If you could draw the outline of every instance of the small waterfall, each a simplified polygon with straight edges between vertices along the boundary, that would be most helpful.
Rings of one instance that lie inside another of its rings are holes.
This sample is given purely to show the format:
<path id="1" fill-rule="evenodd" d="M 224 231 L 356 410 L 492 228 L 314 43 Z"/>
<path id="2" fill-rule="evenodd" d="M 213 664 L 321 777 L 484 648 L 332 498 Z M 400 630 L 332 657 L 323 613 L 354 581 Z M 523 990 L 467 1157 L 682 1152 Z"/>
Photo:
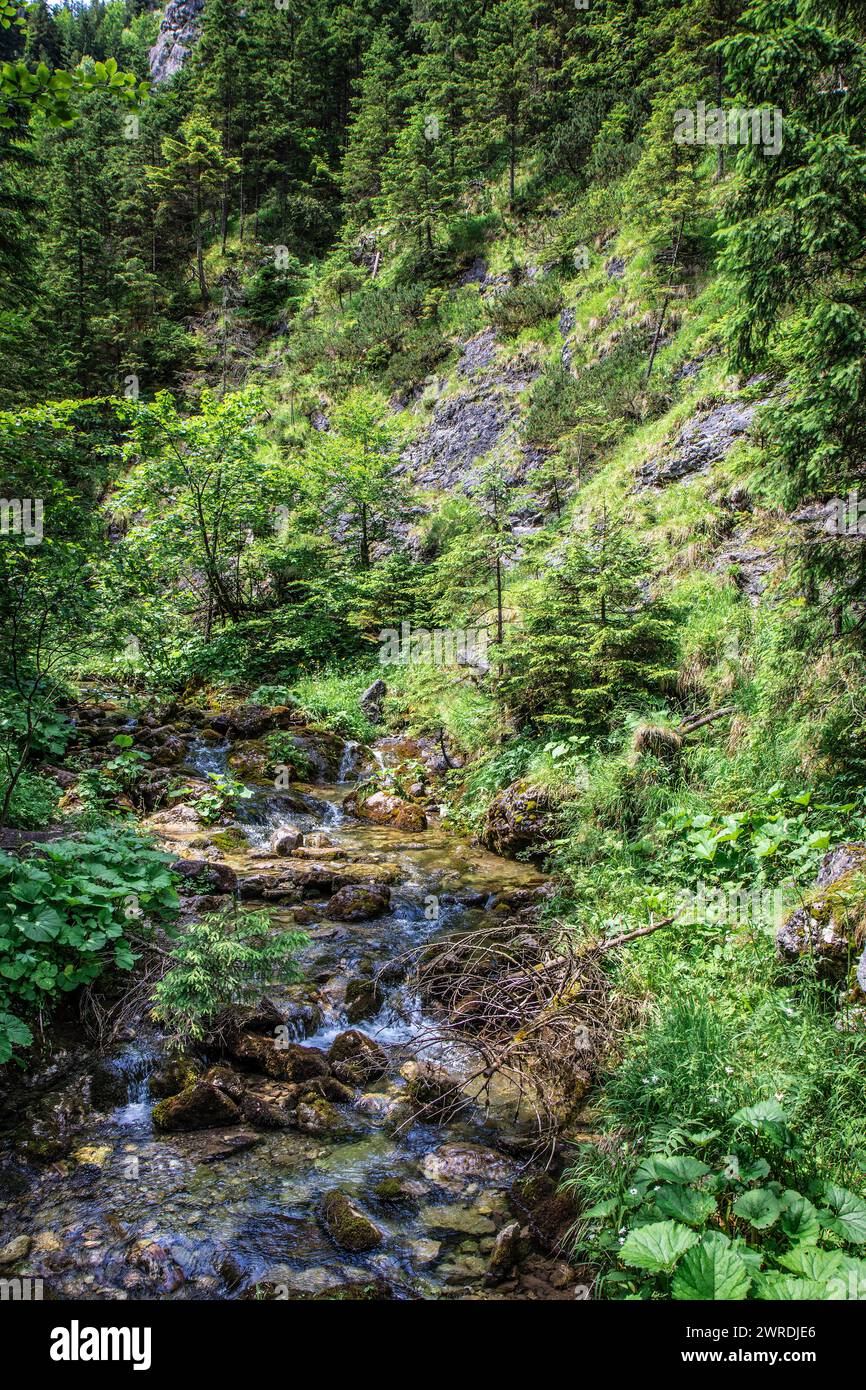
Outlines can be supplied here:
<path id="1" fill-rule="evenodd" d="M 210 773 L 225 774 L 227 770 L 227 754 L 230 746 L 228 742 L 218 743 L 210 743 L 199 739 L 191 741 L 188 749 L 187 762 L 188 766 L 204 777 Z"/>
<path id="2" fill-rule="evenodd" d="M 357 755 L 361 746 L 359 742 L 354 740 L 349 740 L 345 744 L 336 780 L 340 783 L 345 782 L 356 775 Z"/>
<path id="3" fill-rule="evenodd" d="M 126 1084 L 126 1103 L 119 1108 L 117 1118 L 122 1125 L 136 1125 L 148 1118 L 150 1103 L 149 1079 L 155 1065 L 156 1057 L 154 1053 L 146 1051 L 135 1045 L 131 1045 L 116 1061 L 116 1068 Z"/>
<path id="4" fill-rule="evenodd" d="M 345 820 L 345 814 L 341 804 L 330 800 L 323 801 L 324 810 L 324 814 L 322 818 L 322 825 L 334 827 L 341 825 Z"/>

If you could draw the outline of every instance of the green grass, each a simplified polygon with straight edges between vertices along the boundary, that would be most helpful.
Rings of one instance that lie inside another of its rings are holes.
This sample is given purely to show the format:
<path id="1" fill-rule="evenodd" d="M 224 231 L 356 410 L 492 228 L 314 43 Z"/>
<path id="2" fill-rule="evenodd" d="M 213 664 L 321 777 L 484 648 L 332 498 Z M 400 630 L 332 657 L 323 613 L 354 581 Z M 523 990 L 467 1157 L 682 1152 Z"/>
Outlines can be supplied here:
<path id="1" fill-rule="evenodd" d="M 296 701 L 312 722 L 335 733 L 364 742 L 371 742 L 377 735 L 377 729 L 364 714 L 359 705 L 360 696 L 381 673 L 380 667 L 345 673 L 325 671 L 304 677 L 287 687 L 288 696 Z"/>

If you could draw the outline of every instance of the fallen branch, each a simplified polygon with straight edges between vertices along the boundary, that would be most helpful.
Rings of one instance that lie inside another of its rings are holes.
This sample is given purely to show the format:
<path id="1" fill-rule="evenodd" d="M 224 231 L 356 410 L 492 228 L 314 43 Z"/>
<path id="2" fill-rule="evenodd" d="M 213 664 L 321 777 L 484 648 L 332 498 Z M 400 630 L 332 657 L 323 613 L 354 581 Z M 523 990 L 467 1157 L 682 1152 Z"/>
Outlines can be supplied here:
<path id="1" fill-rule="evenodd" d="M 601 942 L 596 949 L 600 951 L 606 951 L 620 946 L 636 939 L 650 935 L 658 930 L 668 926 L 679 920 L 678 914 L 649 925 Z"/>
<path id="2" fill-rule="evenodd" d="M 686 737 L 700 728 L 719 719 L 726 717 L 734 713 L 734 706 L 727 706 L 696 719 L 684 721 L 679 730 L 680 737 Z"/>

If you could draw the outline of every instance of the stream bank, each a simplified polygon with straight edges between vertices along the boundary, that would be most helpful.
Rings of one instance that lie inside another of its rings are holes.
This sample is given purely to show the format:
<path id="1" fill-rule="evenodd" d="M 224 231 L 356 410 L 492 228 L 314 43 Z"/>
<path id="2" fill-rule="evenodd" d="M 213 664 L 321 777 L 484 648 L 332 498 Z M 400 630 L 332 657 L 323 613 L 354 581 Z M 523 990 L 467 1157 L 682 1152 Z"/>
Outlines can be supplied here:
<path id="1" fill-rule="evenodd" d="M 405 965 L 408 954 L 444 936 L 536 911 L 547 887 L 541 872 L 468 844 L 443 828 L 429 798 L 413 830 L 349 814 L 365 751 L 318 730 L 297 735 L 309 754 L 311 778 L 278 790 L 260 775 L 228 826 L 205 826 L 183 806 L 159 809 L 144 821 L 180 861 L 199 867 L 184 886 L 186 914 L 210 910 L 233 895 L 273 910 L 275 924 L 306 930 L 302 986 L 272 980 L 258 1009 L 235 1011 L 219 1040 L 182 1075 L 165 1055 L 161 1037 L 144 1017 L 100 1057 L 73 1041 L 46 1086 L 32 1076 L 26 1121 L 14 1124 L 4 1139 L 2 1250 L 14 1252 L 2 1271 L 41 1277 L 54 1298 L 573 1298 L 587 1293 L 582 1271 L 568 1265 L 563 1239 L 576 1213 L 552 1177 L 534 1164 L 532 1125 L 508 1090 L 453 1097 L 472 1067 L 460 1048 L 443 1040 Z M 254 773 L 263 719 L 186 720 L 152 744 L 156 757 L 168 741 L 174 767 L 191 781 L 229 772 L 242 756 Z M 192 1118 L 201 1129 L 158 1128 L 153 1112 L 173 1126 L 190 1087 L 215 1108 Z M 405 753 L 385 739 L 371 759 L 381 770 Z"/>

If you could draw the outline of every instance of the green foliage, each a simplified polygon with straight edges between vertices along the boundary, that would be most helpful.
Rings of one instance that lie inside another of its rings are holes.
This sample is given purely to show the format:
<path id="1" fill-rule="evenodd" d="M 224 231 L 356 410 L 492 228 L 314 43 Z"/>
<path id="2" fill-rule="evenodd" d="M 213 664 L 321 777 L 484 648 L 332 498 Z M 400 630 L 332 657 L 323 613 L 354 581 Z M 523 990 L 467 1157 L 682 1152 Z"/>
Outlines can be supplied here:
<path id="1" fill-rule="evenodd" d="M 41 62 L 34 68 L 23 62 L 4 62 L 0 68 L 0 100 L 2 104 L 0 127 L 13 128 L 20 118 L 31 119 L 38 113 L 46 118 L 50 126 L 68 126 L 74 122 L 77 100 L 84 94 L 105 90 L 120 100 L 131 110 L 136 111 L 148 94 L 148 83 L 137 83 L 134 73 L 119 71 L 115 58 L 110 58 L 105 62 L 86 62 L 71 71 L 60 69 L 51 70 L 45 62 Z"/>
<path id="2" fill-rule="evenodd" d="M 183 798 L 195 809 L 206 824 L 214 824 L 233 811 L 239 801 L 251 799 L 253 792 L 240 781 L 227 774 L 208 772 L 206 777 L 211 786 L 208 790 L 202 791 L 195 787 L 185 787 L 177 791 L 176 795 Z"/>
<path id="3" fill-rule="evenodd" d="M 673 683 L 676 642 L 675 624 L 668 605 L 647 600 L 641 584 L 646 562 L 622 522 L 614 522 L 604 513 L 586 535 L 573 541 L 558 565 L 538 585 L 524 613 L 523 630 L 510 636 L 503 649 L 504 674 L 500 684 L 504 699 L 517 714 L 539 726 L 552 723 L 590 728 L 604 726 L 615 706 L 661 690 Z"/>
<path id="4" fill-rule="evenodd" d="M 57 998 L 97 979 L 109 967 L 129 972 L 137 959 L 127 933 L 171 923 L 179 905 L 170 868 L 171 857 L 156 850 L 148 840 L 131 832 L 116 829 L 109 833 L 88 833 L 77 839 L 51 842 L 30 859 L 18 859 L 0 853 L 0 1015 L 7 1020 L 0 1032 L 0 1063 L 9 1060 L 16 1045 L 26 1045 L 24 1034 L 28 1020 L 47 1010 Z"/>
<path id="5" fill-rule="evenodd" d="M 607 1296 L 691 1300 L 794 1299 L 802 1298 L 841 1299 L 862 1297 L 866 1282 L 866 1263 L 858 1249 L 866 1244 L 866 1201 L 832 1182 L 813 1180 L 802 1190 L 792 1184 L 791 1172 L 805 1157 L 777 1100 L 749 1105 L 726 1118 L 717 1129 L 683 1134 L 688 1147 L 698 1153 L 672 1151 L 669 1143 L 653 1145 L 639 1162 L 630 1164 L 621 1206 L 610 1199 L 591 1206 L 580 1219 L 587 1248 L 611 1266 L 602 1279 Z M 614 1211 L 625 1235 L 617 1234 L 610 1224 Z M 730 1150 L 719 1159 L 720 1147 Z"/>
<path id="6" fill-rule="evenodd" d="M 36 829 L 46 828 L 55 818 L 60 796 L 58 785 L 49 777 L 24 769 L 14 786 L 9 801 L 7 813 L 7 824 L 13 828 Z M 8 780 L 0 777 L 0 802 L 4 799 L 9 785 Z"/>
<path id="7" fill-rule="evenodd" d="M 265 743 L 268 756 L 268 771 L 272 775 L 279 766 L 287 767 L 293 775 L 304 781 L 308 780 L 312 771 L 312 762 L 307 751 L 298 745 L 289 731 L 274 731 L 266 736 Z"/>
<path id="8" fill-rule="evenodd" d="M 329 519 L 335 522 L 348 512 L 352 517 L 360 566 L 364 571 L 371 566 L 373 541 L 382 538 L 399 515 L 401 491 L 396 475 L 398 431 L 387 418 L 385 402 L 374 394 L 356 391 L 349 394 L 334 413 L 328 430 L 320 433 L 310 447 L 297 481 Z"/>
<path id="9" fill-rule="evenodd" d="M 137 792 L 146 772 L 151 755 L 142 750 L 133 747 L 134 741 L 129 734 L 117 734 L 112 741 L 113 747 L 117 750 L 114 755 L 96 767 L 85 769 L 79 777 L 78 793 L 86 807 L 96 809 L 110 804 L 120 795 L 133 795 Z"/>
<path id="10" fill-rule="evenodd" d="M 282 985 L 298 981 L 302 977 L 294 956 L 308 941 L 302 932 L 274 931 L 267 912 L 210 914 L 188 925 L 172 949 L 173 961 L 154 990 L 154 1018 L 166 1028 L 172 1045 L 181 1050 L 202 1038 L 208 1021 L 224 1004 L 252 1002 L 275 979 Z"/>
<path id="11" fill-rule="evenodd" d="M 299 705 L 309 722 L 335 733 L 369 743 L 377 736 L 375 727 L 361 710 L 358 703 L 359 698 L 380 673 L 368 670 L 349 674 L 325 670 L 315 675 L 303 677 L 290 687 L 290 695 Z"/>
<path id="12" fill-rule="evenodd" d="M 817 800 L 812 792 L 787 793 L 781 784 L 775 784 L 763 795 L 753 797 L 750 807 L 716 816 L 675 806 L 660 817 L 652 834 L 654 844 L 653 855 L 663 855 L 666 877 L 705 877 L 711 880 L 759 885 L 787 878 L 803 884 L 814 878 L 821 860 L 834 842 L 841 838 L 858 839 L 864 832 L 866 817 L 862 804 L 852 801 L 842 803 Z"/>
<path id="13" fill-rule="evenodd" d="M 499 293 L 488 302 L 488 314 L 492 325 L 511 338 L 525 329 L 535 328 L 549 320 L 558 313 L 562 305 L 561 293 L 555 282 L 547 279 L 535 279 L 516 285 Z"/>

